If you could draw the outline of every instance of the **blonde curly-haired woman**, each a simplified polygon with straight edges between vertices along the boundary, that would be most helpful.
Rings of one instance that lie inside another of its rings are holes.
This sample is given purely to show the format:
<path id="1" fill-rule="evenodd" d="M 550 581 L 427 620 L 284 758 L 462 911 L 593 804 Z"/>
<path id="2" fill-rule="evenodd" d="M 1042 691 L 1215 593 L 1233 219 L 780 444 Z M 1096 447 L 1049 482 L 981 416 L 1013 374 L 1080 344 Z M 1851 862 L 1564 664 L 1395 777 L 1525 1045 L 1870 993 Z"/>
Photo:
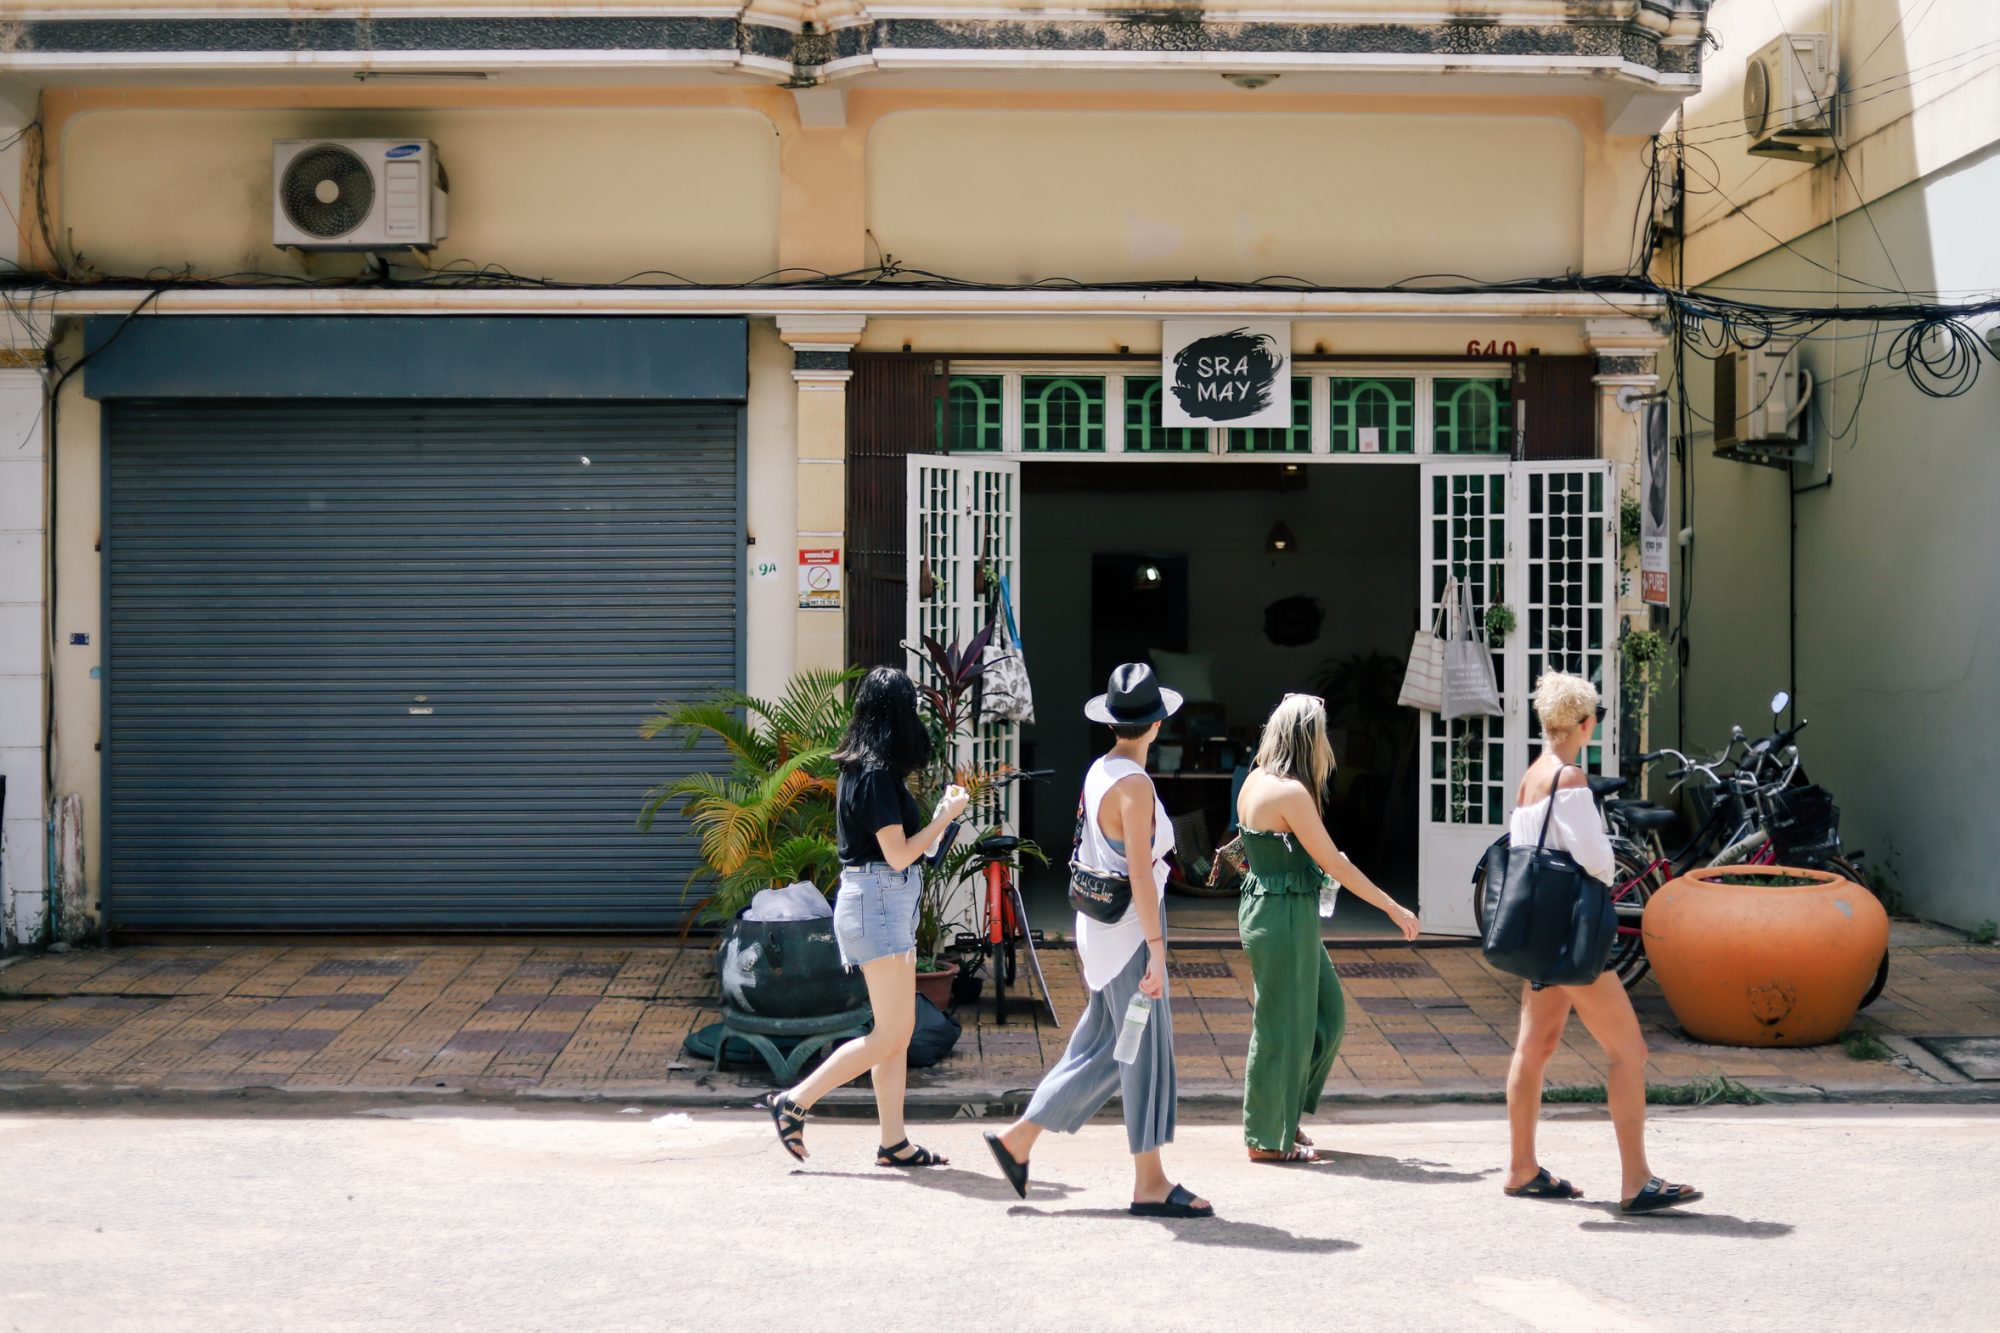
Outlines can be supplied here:
<path id="1" fill-rule="evenodd" d="M 1344 1000 L 1339 979 L 1321 940 L 1320 890 L 1329 879 L 1380 908 L 1411 941 L 1419 934 L 1418 917 L 1397 903 L 1337 849 L 1323 822 L 1322 799 L 1335 770 L 1323 701 L 1307 694 L 1286 695 L 1265 725 L 1252 771 L 1238 798 L 1238 814 L 1248 869 L 1239 904 L 1239 927 L 1256 988 L 1253 1028 L 1245 1070 L 1244 1133 L 1250 1160 L 1262 1163 L 1313 1163 L 1320 1159 L 1310 1139 L 1298 1131 L 1302 1116 L 1315 1111 L 1345 1030 Z"/>
<path id="2" fill-rule="evenodd" d="M 1617 974 L 1607 971 L 1589 986 L 1523 986 L 1520 1026 L 1506 1086 L 1512 1155 L 1503 1186 L 1510 1197 L 1577 1200 L 1583 1192 L 1539 1165 L 1535 1141 L 1544 1072 L 1560 1043 L 1572 1008 L 1608 1056 L 1607 1093 L 1621 1160 L 1621 1210 L 1630 1213 L 1649 1212 L 1694 1202 L 1703 1195 L 1690 1185 L 1666 1183 L 1652 1173 L 1644 1148 L 1646 1046 L 1632 1005 Z M 1547 825 L 1547 847 L 1566 851 L 1586 873 L 1611 884 L 1616 861 L 1578 761 L 1606 713 L 1593 684 L 1578 675 L 1551 671 L 1540 678 L 1532 696 L 1547 748 L 1522 777 L 1509 829 L 1513 844 L 1535 843 Z"/>

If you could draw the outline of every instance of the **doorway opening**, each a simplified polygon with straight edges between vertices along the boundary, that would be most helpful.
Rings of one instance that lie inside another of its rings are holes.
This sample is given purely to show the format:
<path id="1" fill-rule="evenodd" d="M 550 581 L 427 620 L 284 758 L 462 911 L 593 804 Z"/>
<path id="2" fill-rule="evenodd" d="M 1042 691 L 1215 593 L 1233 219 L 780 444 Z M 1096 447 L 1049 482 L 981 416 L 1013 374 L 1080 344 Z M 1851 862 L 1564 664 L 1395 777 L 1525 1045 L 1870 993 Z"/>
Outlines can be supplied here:
<path id="1" fill-rule="evenodd" d="M 1237 774 L 1246 769 L 1264 719 L 1287 692 L 1307 692 L 1326 698 L 1337 766 L 1326 818 L 1336 843 L 1378 883 L 1413 910 L 1418 906 L 1418 714 L 1395 704 L 1420 598 L 1421 480 L 1417 467 L 1039 461 L 1022 470 L 1020 508 L 1021 635 L 1035 680 L 1037 721 L 1021 728 L 1021 764 L 1057 775 L 1020 802 L 1019 821 L 1053 863 L 1026 876 L 1029 915 L 1045 930 L 1071 930 L 1063 886 L 1075 822 L 1075 788 L 1088 764 L 1110 744 L 1109 732 L 1084 720 L 1080 709 L 1118 662 L 1147 660 L 1187 701 L 1154 750 L 1155 782 L 1174 822 L 1179 871 L 1191 880 L 1232 832 Z M 1236 939 L 1237 898 L 1202 896 L 1194 884 L 1176 884 L 1167 897 L 1169 928 L 1181 939 Z M 1394 934 L 1385 917 L 1344 895 L 1328 937 L 1373 937 Z"/>

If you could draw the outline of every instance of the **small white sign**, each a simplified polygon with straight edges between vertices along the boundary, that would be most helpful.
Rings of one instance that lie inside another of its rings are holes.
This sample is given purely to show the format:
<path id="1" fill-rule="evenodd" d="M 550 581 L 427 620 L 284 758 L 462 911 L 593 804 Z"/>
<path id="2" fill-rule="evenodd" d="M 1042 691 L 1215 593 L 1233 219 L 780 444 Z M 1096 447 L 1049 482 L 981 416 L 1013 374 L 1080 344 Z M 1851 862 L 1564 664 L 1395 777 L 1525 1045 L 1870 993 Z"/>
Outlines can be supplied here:
<path id="1" fill-rule="evenodd" d="M 1224 426 L 1242 428 L 1284 428 L 1292 425 L 1290 324 L 1282 321 L 1167 321 L 1163 323 L 1163 426 L 1176 428 Z"/>
<path id="2" fill-rule="evenodd" d="M 1641 526 L 1640 544 L 1641 596 L 1645 604 L 1665 606 L 1670 604 L 1669 482 L 1670 478 L 1666 403 L 1655 401 L 1645 406 L 1640 473 Z"/>
<path id="3" fill-rule="evenodd" d="M 806 610 L 841 610 L 841 553 L 838 547 L 801 548 L 799 552 L 798 580 L 799 608 Z"/>
<path id="4" fill-rule="evenodd" d="M 1373 426 L 1358 427 L 1357 436 L 1357 445 L 1359 453 L 1381 453 L 1380 440 L 1380 428 Z"/>

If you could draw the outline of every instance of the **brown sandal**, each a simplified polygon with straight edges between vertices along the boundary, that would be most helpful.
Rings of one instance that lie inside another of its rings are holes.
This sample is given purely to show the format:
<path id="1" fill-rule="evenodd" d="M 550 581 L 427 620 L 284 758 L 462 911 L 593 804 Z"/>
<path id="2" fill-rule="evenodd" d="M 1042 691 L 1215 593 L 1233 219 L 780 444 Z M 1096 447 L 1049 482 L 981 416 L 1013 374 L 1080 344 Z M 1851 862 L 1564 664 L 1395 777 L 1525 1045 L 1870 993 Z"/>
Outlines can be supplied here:
<path id="1" fill-rule="evenodd" d="M 1248 1154 L 1250 1162 L 1258 1164 L 1318 1164 L 1328 1160 L 1308 1144 L 1285 1151 L 1249 1148 Z"/>

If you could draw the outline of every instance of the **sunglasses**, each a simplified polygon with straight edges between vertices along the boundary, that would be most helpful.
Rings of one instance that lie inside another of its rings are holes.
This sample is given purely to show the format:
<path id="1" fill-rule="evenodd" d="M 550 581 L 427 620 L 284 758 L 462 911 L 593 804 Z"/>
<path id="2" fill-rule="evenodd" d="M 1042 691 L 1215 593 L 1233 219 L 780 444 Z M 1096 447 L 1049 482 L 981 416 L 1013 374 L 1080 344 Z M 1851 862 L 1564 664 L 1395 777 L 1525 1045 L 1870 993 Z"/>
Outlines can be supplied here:
<path id="1" fill-rule="evenodd" d="M 1600 704 L 1595 708 L 1595 715 L 1596 721 L 1600 724 L 1604 721 L 1607 715 L 1607 706 Z"/>

